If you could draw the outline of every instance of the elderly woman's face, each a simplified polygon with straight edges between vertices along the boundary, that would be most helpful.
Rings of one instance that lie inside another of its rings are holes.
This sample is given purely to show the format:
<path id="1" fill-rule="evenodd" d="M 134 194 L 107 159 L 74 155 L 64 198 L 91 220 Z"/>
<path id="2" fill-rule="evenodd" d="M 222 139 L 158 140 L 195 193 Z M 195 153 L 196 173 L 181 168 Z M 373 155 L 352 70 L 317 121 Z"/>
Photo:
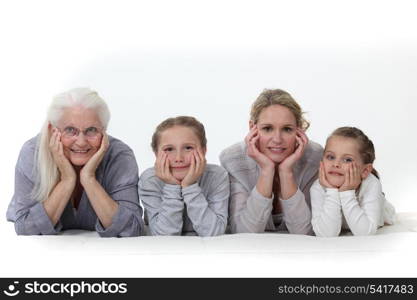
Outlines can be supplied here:
<path id="1" fill-rule="evenodd" d="M 73 165 L 78 166 L 84 166 L 92 156 L 97 152 L 100 147 L 102 138 L 102 131 L 103 129 L 97 114 L 94 110 L 82 107 L 72 107 L 64 110 L 63 114 L 57 124 L 57 126 L 61 133 L 61 140 L 63 147 L 64 154 Z"/>
<path id="2" fill-rule="evenodd" d="M 281 105 L 272 105 L 262 110 L 256 125 L 258 127 L 260 139 L 259 140 L 259 150 L 273 161 L 278 164 L 295 151 L 296 139 L 296 128 L 297 128 L 295 116 L 289 109 Z"/>

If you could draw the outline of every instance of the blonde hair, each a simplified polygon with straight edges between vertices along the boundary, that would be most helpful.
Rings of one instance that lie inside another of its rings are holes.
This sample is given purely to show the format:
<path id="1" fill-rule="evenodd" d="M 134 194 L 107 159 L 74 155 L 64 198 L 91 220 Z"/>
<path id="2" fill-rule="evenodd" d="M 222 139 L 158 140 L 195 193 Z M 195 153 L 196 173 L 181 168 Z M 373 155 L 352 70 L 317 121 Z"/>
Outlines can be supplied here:
<path id="1" fill-rule="evenodd" d="M 157 127 L 152 137 L 151 146 L 155 154 L 157 152 L 161 133 L 166 130 L 175 126 L 182 126 L 187 127 L 192 129 L 200 141 L 202 148 L 206 148 L 207 144 L 207 140 L 206 138 L 204 125 L 195 118 L 190 116 L 178 116 L 173 118 L 169 118 L 160 123 Z"/>
<path id="2" fill-rule="evenodd" d="M 72 107 L 81 106 L 85 108 L 93 109 L 97 113 L 102 126 L 106 130 L 110 117 L 110 113 L 108 107 L 102 98 L 94 91 L 88 88 L 75 88 L 55 96 L 47 112 L 47 116 L 40 133 L 37 142 L 35 154 L 35 162 L 34 166 L 35 184 L 32 194 L 33 199 L 41 202 L 47 199 L 55 186 L 59 181 L 60 177 L 60 173 L 51 153 L 49 149 L 50 136 L 49 124 L 55 126 L 62 116 L 64 109 Z"/>
<path id="3" fill-rule="evenodd" d="M 262 111 L 266 108 L 273 105 L 280 105 L 285 107 L 289 109 L 293 114 L 296 120 L 297 127 L 301 128 L 305 130 L 311 125 L 303 116 L 304 112 L 302 110 L 300 106 L 289 93 L 283 90 L 279 89 L 265 89 L 258 97 L 252 105 L 250 114 L 250 118 L 255 124 L 259 121 L 259 117 Z"/>
<path id="4" fill-rule="evenodd" d="M 342 137 L 351 138 L 357 141 L 359 145 L 359 151 L 362 160 L 364 164 L 372 164 L 375 159 L 375 149 L 372 141 L 359 129 L 355 127 L 340 127 L 333 131 L 331 135 L 327 139 L 326 144 L 329 139 L 334 136 L 338 136 Z M 378 178 L 380 177 L 378 173 L 373 167 L 372 173 Z"/>

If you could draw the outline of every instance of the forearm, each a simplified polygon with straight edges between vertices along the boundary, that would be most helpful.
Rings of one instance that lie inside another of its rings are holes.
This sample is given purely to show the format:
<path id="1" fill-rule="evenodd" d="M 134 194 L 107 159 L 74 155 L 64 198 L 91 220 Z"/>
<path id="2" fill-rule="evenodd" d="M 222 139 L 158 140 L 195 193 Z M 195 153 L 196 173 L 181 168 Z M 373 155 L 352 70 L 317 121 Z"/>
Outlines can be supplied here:
<path id="1" fill-rule="evenodd" d="M 283 200 L 286 200 L 290 198 L 296 193 L 298 188 L 297 184 L 295 180 L 294 174 L 291 170 L 291 172 L 279 172 L 280 186 L 280 193 L 279 197 Z"/>
<path id="2" fill-rule="evenodd" d="M 368 235 L 375 234 L 377 230 L 378 226 L 378 217 L 382 212 L 382 208 L 378 200 L 366 205 L 360 206 L 356 197 L 354 189 L 347 191 L 341 192 L 339 193 L 341 201 L 342 210 L 349 228 L 354 235 Z"/>
<path id="3" fill-rule="evenodd" d="M 258 193 L 267 198 L 272 198 L 273 183 L 274 175 L 274 169 L 264 169 L 266 170 L 261 169 L 260 175 L 257 182 L 256 187 Z"/>
<path id="4" fill-rule="evenodd" d="M 316 235 L 322 237 L 330 237 L 337 236 L 340 234 L 342 223 L 342 216 L 341 207 L 338 190 L 326 188 L 325 190 L 321 189 L 320 192 L 313 188 L 311 192 L 312 212 L 312 223 L 313 229 Z"/>
<path id="5" fill-rule="evenodd" d="M 188 217 L 189 217 L 193 225 L 193 227 L 199 236 L 213 236 L 222 234 L 226 231 L 227 221 L 228 199 L 229 193 L 229 189 L 223 189 L 223 193 L 218 193 L 211 201 L 211 205 L 206 197 L 202 192 L 198 184 L 195 184 L 182 189 L 183 193 L 184 201 L 186 204 Z"/>
<path id="6" fill-rule="evenodd" d="M 81 183 L 95 212 L 100 221 L 104 228 L 107 228 L 112 225 L 112 219 L 118 209 L 118 203 L 110 197 L 98 181 L 94 178 L 89 178 L 91 179 L 81 181 Z"/>
<path id="7" fill-rule="evenodd" d="M 50 195 L 46 200 L 42 202 L 44 208 L 53 225 L 55 226 L 59 220 L 74 190 L 75 184 L 75 180 L 68 179 L 66 180 L 61 180 L 56 186 Z"/>

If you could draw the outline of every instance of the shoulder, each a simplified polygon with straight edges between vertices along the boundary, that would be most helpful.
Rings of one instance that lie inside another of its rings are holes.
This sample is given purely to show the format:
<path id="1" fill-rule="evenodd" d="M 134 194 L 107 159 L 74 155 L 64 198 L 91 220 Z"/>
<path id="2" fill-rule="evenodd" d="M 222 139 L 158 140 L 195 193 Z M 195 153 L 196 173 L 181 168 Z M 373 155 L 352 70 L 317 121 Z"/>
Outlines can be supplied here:
<path id="1" fill-rule="evenodd" d="M 151 167 L 142 172 L 140 176 L 140 181 L 148 181 L 157 178 L 155 172 L 155 168 L 153 167 Z"/>
<path id="2" fill-rule="evenodd" d="M 204 169 L 204 173 L 206 176 L 213 177 L 219 179 L 223 179 L 228 176 L 226 169 L 221 166 L 214 164 L 207 164 L 205 170 Z"/>
<path id="3" fill-rule="evenodd" d="M 130 147 L 122 141 L 111 136 L 109 136 L 109 147 L 104 157 L 103 161 L 111 162 L 127 160 L 131 163 L 136 163 L 135 155 Z"/>
<path id="4" fill-rule="evenodd" d="M 310 140 L 305 150 L 305 152 L 303 156 L 304 161 L 308 162 L 312 162 L 316 163 L 320 161 L 322 157 L 323 153 L 323 147 L 319 144 L 315 142 Z"/>
<path id="5" fill-rule="evenodd" d="M 137 184 L 138 176 L 138 172 L 139 172 L 135 156 L 131 148 L 121 141 L 113 137 L 109 136 L 109 146 L 101 163 L 97 170 L 96 174 L 98 178 L 103 178 L 108 186 L 112 186 L 116 184 L 125 184 L 133 182 Z"/>
<path id="6" fill-rule="evenodd" d="M 365 193 L 374 191 L 383 193 L 382 192 L 382 186 L 380 181 L 376 176 L 371 173 L 362 181 L 360 189 L 360 193 Z"/>
<path id="7" fill-rule="evenodd" d="M 231 146 L 222 151 L 219 157 L 222 166 L 229 172 L 245 170 L 248 170 L 256 168 L 256 162 L 251 158 L 247 154 L 245 141 L 242 141 Z"/>
<path id="8" fill-rule="evenodd" d="M 36 136 L 32 138 L 25 142 L 21 148 L 16 166 L 21 169 L 28 170 L 32 170 L 34 163 L 37 146 L 38 138 L 40 136 Z"/>

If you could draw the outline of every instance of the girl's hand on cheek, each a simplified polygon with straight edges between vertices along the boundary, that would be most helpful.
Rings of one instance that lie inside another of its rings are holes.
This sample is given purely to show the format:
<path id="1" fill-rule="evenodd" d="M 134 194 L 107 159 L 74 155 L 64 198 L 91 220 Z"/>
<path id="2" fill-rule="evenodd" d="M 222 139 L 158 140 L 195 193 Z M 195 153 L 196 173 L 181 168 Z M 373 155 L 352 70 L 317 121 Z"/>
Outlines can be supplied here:
<path id="1" fill-rule="evenodd" d="M 289 173 L 293 172 L 293 167 L 296 162 L 303 156 L 305 149 L 308 143 L 308 138 L 304 132 L 304 131 L 297 127 L 296 132 L 296 146 L 295 151 L 283 160 L 279 165 L 279 172 L 285 173 Z"/>
<path id="2" fill-rule="evenodd" d="M 204 156 L 200 150 L 199 149 L 197 150 L 193 150 L 191 154 L 191 162 L 189 170 L 187 174 L 182 181 L 181 184 L 182 187 L 186 187 L 195 183 L 196 183 L 203 173 L 205 169 L 206 164 L 206 160 Z"/>
<path id="3" fill-rule="evenodd" d="M 169 164 L 168 156 L 165 152 L 160 151 L 157 156 L 155 163 L 155 173 L 157 177 L 167 184 L 178 185 L 180 185 L 180 183 L 172 174 Z"/>
<path id="4" fill-rule="evenodd" d="M 322 186 L 326 188 L 336 188 L 330 184 L 327 179 L 326 176 L 324 168 L 324 164 L 321 160 L 320 162 L 319 175 L 319 181 Z"/>
<path id="5" fill-rule="evenodd" d="M 348 168 L 348 169 L 345 174 L 345 180 L 343 184 L 339 189 L 340 192 L 351 190 L 356 190 L 359 186 L 361 183 L 361 177 L 360 172 L 358 167 L 355 163 L 351 163 Z"/>

